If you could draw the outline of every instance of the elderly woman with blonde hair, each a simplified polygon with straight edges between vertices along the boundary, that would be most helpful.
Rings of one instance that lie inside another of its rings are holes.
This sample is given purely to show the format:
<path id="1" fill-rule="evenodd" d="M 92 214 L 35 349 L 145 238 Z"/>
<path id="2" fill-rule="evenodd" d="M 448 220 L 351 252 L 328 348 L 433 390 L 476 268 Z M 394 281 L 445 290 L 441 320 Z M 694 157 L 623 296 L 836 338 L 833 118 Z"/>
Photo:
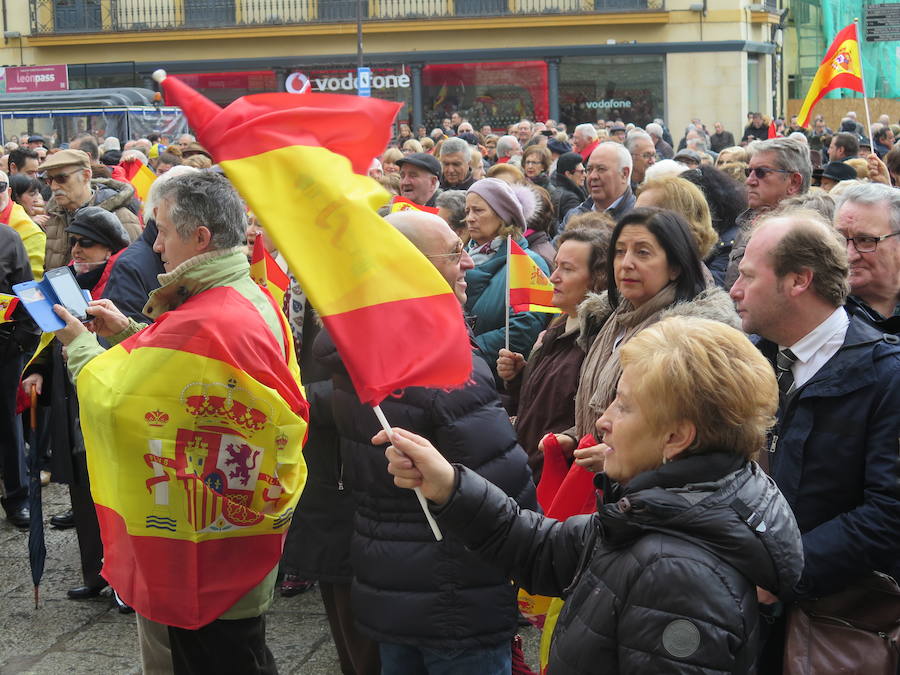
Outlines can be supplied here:
<path id="1" fill-rule="evenodd" d="M 803 568 L 802 542 L 790 505 L 754 460 L 774 420 L 779 390 L 770 364 L 740 331 L 715 321 L 673 316 L 642 331 L 621 348 L 622 373 L 614 399 L 595 424 L 605 454 L 596 468 L 604 493 L 596 512 L 561 522 L 518 507 L 506 494 L 466 467 L 450 464 L 426 439 L 396 428 L 386 453 L 396 486 L 422 489 L 442 530 L 500 568 L 530 593 L 566 598 L 550 645 L 549 672 L 579 675 L 596 672 L 600 663 L 604 673 L 755 673 L 760 629 L 757 587 L 776 593 L 791 591 Z M 376 445 L 389 442 L 383 430 L 372 439 Z"/>

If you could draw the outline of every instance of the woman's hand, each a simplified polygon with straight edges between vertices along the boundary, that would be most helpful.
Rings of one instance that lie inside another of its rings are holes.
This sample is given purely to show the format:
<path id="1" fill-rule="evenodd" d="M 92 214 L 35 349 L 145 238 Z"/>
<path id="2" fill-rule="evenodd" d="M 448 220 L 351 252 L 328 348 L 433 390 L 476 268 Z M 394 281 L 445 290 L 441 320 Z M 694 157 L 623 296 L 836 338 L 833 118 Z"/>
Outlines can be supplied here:
<path id="1" fill-rule="evenodd" d="M 575 449 L 573 455 L 575 463 L 594 473 L 598 473 L 603 471 L 606 452 L 610 449 L 604 442 L 583 448 Z"/>
<path id="2" fill-rule="evenodd" d="M 497 372 L 499 377 L 507 382 L 512 381 L 525 366 L 525 360 L 523 355 L 519 353 L 514 353 L 509 350 L 500 348 L 497 363 Z"/>
<path id="3" fill-rule="evenodd" d="M 555 438 L 564 457 L 571 458 L 574 451 L 577 445 L 575 439 L 565 434 L 554 434 Z M 538 449 L 543 453 L 546 451 L 544 445 L 544 441 L 542 438 L 538 445 Z"/>
<path id="4" fill-rule="evenodd" d="M 453 492 L 455 481 L 455 472 L 452 466 L 427 439 L 400 428 L 392 428 L 393 441 L 385 453 L 388 460 L 388 472 L 394 476 L 394 482 L 398 487 L 411 489 L 419 487 L 425 497 L 439 505 L 445 504 L 450 498 Z M 374 446 L 390 442 L 387 433 L 382 429 L 371 439 Z"/>
<path id="5" fill-rule="evenodd" d="M 39 396 L 42 392 L 43 378 L 42 374 L 34 373 L 22 380 L 22 384 L 24 391 L 30 395 L 32 390 L 34 388 Z"/>
<path id="6" fill-rule="evenodd" d="M 128 327 L 129 323 L 129 319 L 117 309 L 111 300 L 105 299 L 91 301 L 87 309 L 87 313 L 93 317 L 92 328 L 94 332 L 102 337 L 109 337 L 118 333 Z"/>
<path id="7" fill-rule="evenodd" d="M 45 224 L 49 221 L 50 217 L 48 214 L 36 214 L 30 217 L 36 224 L 42 228 L 44 228 Z"/>

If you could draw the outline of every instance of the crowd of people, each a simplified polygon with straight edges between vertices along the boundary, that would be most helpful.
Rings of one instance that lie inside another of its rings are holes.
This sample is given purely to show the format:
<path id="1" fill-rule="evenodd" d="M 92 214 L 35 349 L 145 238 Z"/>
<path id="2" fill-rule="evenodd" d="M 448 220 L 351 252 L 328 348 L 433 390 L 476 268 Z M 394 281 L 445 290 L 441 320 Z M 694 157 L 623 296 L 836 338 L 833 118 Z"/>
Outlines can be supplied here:
<path id="1" fill-rule="evenodd" d="M 113 589 L 120 611 L 136 611 L 144 672 L 278 672 L 265 641 L 265 613 L 276 590 L 289 598 L 318 584 L 343 674 L 529 673 L 518 633 L 522 592 L 564 600 L 557 621 L 547 624 L 546 672 L 782 672 L 787 624 L 798 602 L 831 596 L 875 573 L 900 575 L 900 179 L 900 127 L 883 116 L 868 130 L 849 112 L 835 133 L 818 116 L 809 130 L 751 112 L 739 141 L 721 124 L 694 119 L 677 143 L 661 119 L 640 127 L 616 119 L 566 126 L 524 119 L 500 134 L 455 115 L 430 133 L 404 125 L 367 173 L 410 208 L 381 214 L 431 262 L 455 293 L 471 342 L 472 378 L 457 390 L 409 387 L 383 402 L 392 438 L 359 400 L 340 353 L 290 269 L 209 154 L 191 135 L 118 141 L 82 135 L 52 149 L 37 135 L 12 140 L 0 161 L 0 293 L 66 264 L 92 299 L 90 329 L 60 308 L 65 325 L 46 349 L 37 350 L 39 331 L 21 307 L 0 328 L 0 463 L 6 519 L 20 529 L 30 526 L 21 399 L 37 392 L 40 424 L 27 445 L 40 458 L 43 480 L 68 484 L 72 509 L 49 519 L 53 527 L 76 529 L 83 577 L 67 594 L 73 601 L 97 597 L 111 582 L 101 574 L 108 523 L 95 507 L 80 408 L 79 379 L 115 344 L 182 345 L 161 327 L 167 316 L 202 317 L 205 332 L 229 336 L 229 348 L 296 356 L 309 413 L 303 456 L 309 474 L 279 556 L 207 625 L 190 629 L 150 618 L 134 588 Z M 551 283 L 553 312 L 509 310 L 507 242 L 514 241 Z M 249 248 L 258 236 L 290 280 L 282 308 L 288 332 L 248 273 Z M 275 388 L 295 415 L 305 411 L 284 361 L 267 373 L 244 366 L 246 376 Z M 142 202 L 123 171 L 129 160 L 149 167 L 157 176 Z M 197 310 L 213 296 L 237 304 L 246 323 Z M 437 541 L 411 488 L 421 488 L 445 538 Z"/>

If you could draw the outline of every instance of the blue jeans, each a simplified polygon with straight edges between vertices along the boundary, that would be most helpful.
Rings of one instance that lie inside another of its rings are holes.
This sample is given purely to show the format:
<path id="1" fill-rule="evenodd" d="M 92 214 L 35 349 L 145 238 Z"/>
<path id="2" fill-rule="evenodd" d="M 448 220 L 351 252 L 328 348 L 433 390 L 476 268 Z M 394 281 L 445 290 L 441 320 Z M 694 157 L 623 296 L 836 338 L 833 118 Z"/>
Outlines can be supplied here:
<path id="1" fill-rule="evenodd" d="M 511 671 L 511 642 L 505 642 L 494 647 L 462 649 L 436 649 L 387 643 L 379 643 L 381 661 L 381 675 L 509 675 Z"/>

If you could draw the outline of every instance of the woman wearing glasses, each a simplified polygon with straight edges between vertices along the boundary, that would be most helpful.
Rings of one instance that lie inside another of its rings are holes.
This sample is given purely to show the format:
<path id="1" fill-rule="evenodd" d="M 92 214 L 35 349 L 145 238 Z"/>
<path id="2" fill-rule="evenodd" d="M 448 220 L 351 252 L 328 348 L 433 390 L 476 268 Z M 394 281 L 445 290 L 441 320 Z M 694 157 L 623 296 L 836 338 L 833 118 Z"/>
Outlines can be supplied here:
<path id="1" fill-rule="evenodd" d="M 100 575 L 102 552 L 98 522 L 90 492 L 83 440 L 81 435 L 76 391 L 67 374 L 61 344 L 55 340 L 38 355 L 24 373 L 23 386 L 27 393 L 34 387 L 41 398 L 51 409 L 51 472 L 55 482 L 68 483 L 72 508 L 69 512 L 52 517 L 50 524 L 60 529 L 76 527 L 81 559 L 83 584 L 69 590 L 67 594 L 70 599 L 95 598 L 108 584 Z M 100 299 L 115 259 L 129 244 L 129 237 L 116 216 L 99 206 L 89 206 L 76 211 L 66 231 L 72 252 L 71 266 L 80 287 L 89 291 L 94 299 Z"/>

